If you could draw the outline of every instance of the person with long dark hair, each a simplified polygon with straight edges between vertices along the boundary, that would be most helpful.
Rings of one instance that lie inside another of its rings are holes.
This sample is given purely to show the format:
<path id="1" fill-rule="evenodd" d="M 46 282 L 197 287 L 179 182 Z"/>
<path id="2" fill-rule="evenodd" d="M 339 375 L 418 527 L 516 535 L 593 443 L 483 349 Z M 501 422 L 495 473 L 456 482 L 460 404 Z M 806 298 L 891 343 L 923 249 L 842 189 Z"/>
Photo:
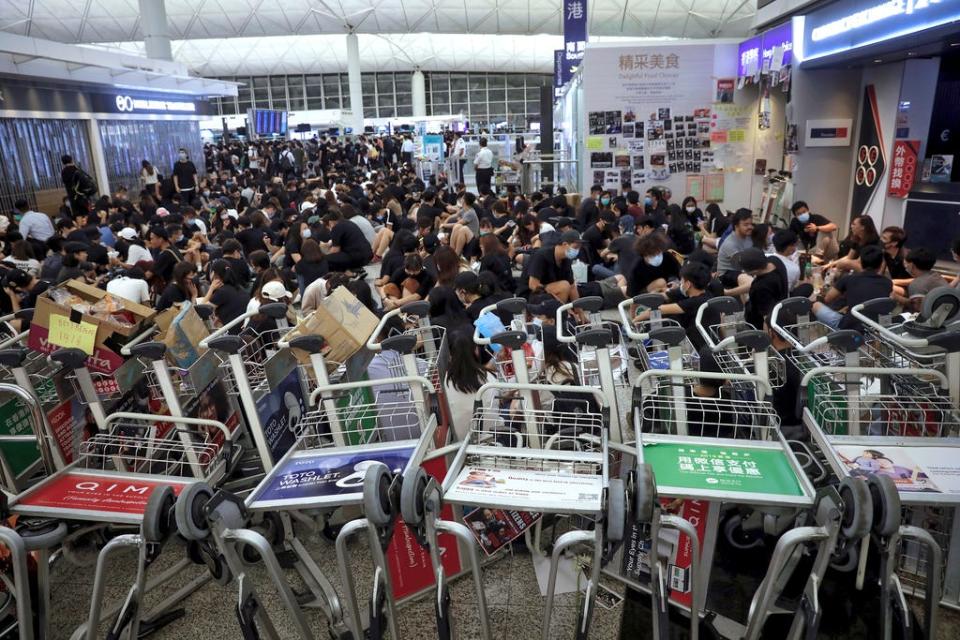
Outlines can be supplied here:
<path id="1" fill-rule="evenodd" d="M 478 391 L 485 384 L 496 381 L 494 375 L 481 364 L 477 346 L 473 341 L 472 331 L 469 326 L 448 332 L 447 339 L 449 350 L 449 363 L 443 377 L 444 393 L 449 411 L 450 424 L 453 428 L 457 440 L 463 440 L 469 432 Z M 490 406 L 494 401 L 495 394 L 491 389 L 480 399 L 485 406 Z"/>
<path id="2" fill-rule="evenodd" d="M 244 314 L 251 296 L 245 291 L 233 267 L 225 260 L 220 259 L 215 261 L 210 265 L 209 272 L 210 286 L 205 296 L 197 302 L 201 304 L 212 304 L 216 309 L 215 314 L 221 325 L 225 325 Z M 237 333 L 240 327 L 235 327 Z"/>
<path id="3" fill-rule="evenodd" d="M 196 302 L 198 293 L 196 285 L 193 279 L 196 272 L 194 265 L 186 261 L 182 261 L 174 267 L 171 281 L 167 284 L 159 298 L 155 307 L 158 312 L 166 310 L 174 304 L 178 304 L 185 301 Z"/>
<path id="4" fill-rule="evenodd" d="M 480 236 L 479 243 L 481 256 L 479 267 L 479 273 L 490 272 L 495 276 L 501 289 L 511 292 L 516 291 L 516 282 L 512 274 L 510 259 L 506 249 L 496 234 L 489 234 Z"/>
<path id="5" fill-rule="evenodd" d="M 840 272 L 855 271 L 861 271 L 860 253 L 864 247 L 872 245 L 882 249 L 880 235 L 872 218 L 866 214 L 853 218 L 850 224 L 850 233 L 840 244 L 839 258 L 825 266 L 825 270 L 834 269 Z"/>

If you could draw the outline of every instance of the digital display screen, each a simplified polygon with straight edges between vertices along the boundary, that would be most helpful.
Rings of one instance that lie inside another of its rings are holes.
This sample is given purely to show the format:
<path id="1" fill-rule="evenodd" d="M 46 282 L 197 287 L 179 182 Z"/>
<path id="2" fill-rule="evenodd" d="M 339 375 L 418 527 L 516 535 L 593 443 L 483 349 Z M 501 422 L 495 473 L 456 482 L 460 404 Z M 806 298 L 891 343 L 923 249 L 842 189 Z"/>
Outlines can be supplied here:
<path id="1" fill-rule="evenodd" d="M 253 124 L 254 132 L 258 135 L 270 135 L 274 134 L 283 135 L 287 135 L 288 125 L 288 112 L 275 110 L 253 110 Z"/>

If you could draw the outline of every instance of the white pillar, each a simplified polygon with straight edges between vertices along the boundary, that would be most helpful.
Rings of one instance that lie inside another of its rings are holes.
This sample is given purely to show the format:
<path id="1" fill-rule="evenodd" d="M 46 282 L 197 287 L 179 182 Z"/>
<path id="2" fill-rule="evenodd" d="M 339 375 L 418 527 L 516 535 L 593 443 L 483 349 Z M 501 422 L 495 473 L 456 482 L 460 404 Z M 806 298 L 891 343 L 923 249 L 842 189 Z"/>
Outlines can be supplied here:
<path id="1" fill-rule="evenodd" d="M 350 121 L 355 135 L 362 135 L 364 130 L 364 115 L 358 36 L 354 33 L 348 33 L 347 38 L 347 65 L 349 81 L 349 100 L 352 117 Z"/>
<path id="2" fill-rule="evenodd" d="M 140 22 L 144 37 L 146 57 L 154 59 L 173 60 L 165 7 L 165 0 L 139 0 Z"/>
<path id="3" fill-rule="evenodd" d="M 96 179 L 99 191 L 101 195 L 112 195 L 107 174 L 107 166 L 99 126 L 99 121 L 95 118 L 88 119 L 88 137 L 90 148 L 92 167 L 82 167 L 90 173 Z M 138 185 L 126 185 L 132 193 Z"/>
<path id="4" fill-rule="evenodd" d="M 427 117 L 426 107 L 425 76 L 421 70 L 417 69 L 413 72 L 411 81 L 412 101 L 412 115 L 415 117 Z"/>

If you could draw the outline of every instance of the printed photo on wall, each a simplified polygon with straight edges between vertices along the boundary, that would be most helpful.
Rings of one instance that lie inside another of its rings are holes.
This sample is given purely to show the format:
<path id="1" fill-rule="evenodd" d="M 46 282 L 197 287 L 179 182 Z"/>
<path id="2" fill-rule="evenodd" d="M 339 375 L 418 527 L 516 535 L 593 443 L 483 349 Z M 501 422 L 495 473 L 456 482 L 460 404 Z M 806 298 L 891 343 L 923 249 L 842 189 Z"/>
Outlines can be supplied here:
<path id="1" fill-rule="evenodd" d="M 628 111 L 623 112 L 623 123 L 632 123 L 636 121 L 636 116 L 634 112 L 630 109 L 626 110 Z"/>
<path id="2" fill-rule="evenodd" d="M 629 123 L 625 122 L 622 128 L 622 134 L 624 138 L 633 138 L 635 129 L 634 123 L 630 122 Z"/>
<path id="3" fill-rule="evenodd" d="M 639 191 L 643 191 L 640 188 L 646 180 L 646 175 L 644 171 L 633 171 L 632 174 L 631 179 L 632 189 Z"/>
<path id="4" fill-rule="evenodd" d="M 640 139 L 644 139 L 644 123 L 639 121 L 634 123 L 635 125 L 635 137 Z"/>
<path id="5" fill-rule="evenodd" d="M 630 156 L 625 153 L 619 153 L 614 157 L 615 166 L 621 168 L 627 168 L 631 166 Z"/>
<path id="6" fill-rule="evenodd" d="M 658 108 L 658 120 L 667 120 L 671 118 L 671 112 L 670 108 Z"/>
<path id="7" fill-rule="evenodd" d="M 649 153 L 665 153 L 667 148 L 666 145 L 666 141 L 663 139 L 658 139 L 654 140 L 649 140 L 647 146 Z"/>
<path id="8" fill-rule="evenodd" d="M 602 184 L 604 177 L 604 170 L 593 170 L 593 178 L 592 182 L 595 184 Z"/>
<path id="9" fill-rule="evenodd" d="M 665 132 L 668 132 L 673 130 L 673 121 L 670 119 L 667 119 L 663 120 L 663 128 Z"/>
<path id="10" fill-rule="evenodd" d="M 648 123 L 647 128 L 647 136 L 648 140 L 658 140 L 663 138 L 664 133 L 663 122 L 658 120 L 655 120 Z"/>
<path id="11" fill-rule="evenodd" d="M 632 166 L 634 170 L 642 170 L 645 168 L 644 164 L 645 160 L 643 155 L 636 155 L 632 157 Z"/>
<path id="12" fill-rule="evenodd" d="M 617 136 L 609 136 L 608 139 L 608 148 L 615 149 L 619 147 L 619 140 Z"/>
<path id="13" fill-rule="evenodd" d="M 651 154 L 650 159 L 651 168 L 655 168 L 664 167 L 666 164 L 666 158 L 665 154 Z"/>
<path id="14" fill-rule="evenodd" d="M 604 134 L 606 131 L 606 112 L 590 112 L 588 115 L 588 124 L 589 134 L 592 135 Z"/>
<path id="15" fill-rule="evenodd" d="M 620 170 L 620 177 L 621 185 L 626 189 L 628 189 L 631 182 L 631 171 L 628 167 Z"/>
<path id="16" fill-rule="evenodd" d="M 711 114 L 711 109 L 709 108 L 694 109 L 694 118 L 709 118 Z"/>
<path id="17" fill-rule="evenodd" d="M 590 155 L 590 162 L 591 168 L 611 168 L 613 165 L 613 154 L 610 152 L 592 152 Z"/>
<path id="18" fill-rule="evenodd" d="M 605 118 L 606 128 L 605 133 L 610 134 L 619 134 L 622 129 L 621 111 L 607 111 L 605 114 Z"/>

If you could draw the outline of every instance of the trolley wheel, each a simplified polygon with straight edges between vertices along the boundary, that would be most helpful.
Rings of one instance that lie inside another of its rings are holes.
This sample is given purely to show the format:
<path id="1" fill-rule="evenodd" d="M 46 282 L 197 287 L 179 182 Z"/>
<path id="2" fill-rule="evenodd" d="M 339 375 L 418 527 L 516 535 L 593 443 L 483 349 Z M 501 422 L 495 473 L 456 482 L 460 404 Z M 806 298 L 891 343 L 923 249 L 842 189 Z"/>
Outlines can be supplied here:
<path id="1" fill-rule="evenodd" d="M 845 538 L 849 540 L 860 539 L 870 531 L 873 511 L 871 494 L 865 481 L 859 478 L 845 477 L 837 488 L 843 504 L 843 514 L 840 533 Z"/>
<path id="2" fill-rule="evenodd" d="M 745 519 L 741 513 L 734 513 L 725 520 L 723 524 L 723 528 L 724 538 L 731 547 L 741 551 L 746 551 L 758 548 L 764 546 L 764 537 L 761 528 L 754 531 L 743 529 L 743 523 Z"/>
<path id="3" fill-rule="evenodd" d="M 626 522 L 626 495 L 625 484 L 622 479 L 610 479 L 608 490 L 607 515 L 606 521 L 607 533 L 607 539 L 612 542 L 617 543 L 623 540 Z"/>
<path id="4" fill-rule="evenodd" d="M 386 527 L 392 520 L 392 510 L 390 502 L 389 491 L 392 479 L 392 475 L 389 469 L 385 464 L 377 462 L 368 467 L 364 476 L 363 497 L 364 511 L 367 519 L 377 527 Z"/>
<path id="5" fill-rule="evenodd" d="M 841 573 L 850 573 L 857 569 L 859 562 L 859 544 L 849 543 L 836 550 L 830 561 L 830 568 Z"/>
<path id="6" fill-rule="evenodd" d="M 168 484 L 155 489 L 150 495 L 145 509 L 141 528 L 144 539 L 148 542 L 156 543 L 164 541 L 172 531 L 171 515 L 175 509 L 176 497 L 172 488 Z"/>
<path id="7" fill-rule="evenodd" d="M 183 490 L 175 504 L 175 516 L 178 529 L 181 535 L 188 540 L 204 540 L 209 534 L 209 528 L 202 510 L 205 505 L 213 497 L 213 492 L 210 486 L 205 483 L 199 482 L 186 486 Z"/>
<path id="8" fill-rule="evenodd" d="M 897 532 L 900 526 L 901 516 L 901 505 L 899 493 L 893 480 L 890 476 L 873 474 L 867 478 L 868 489 L 871 497 L 873 510 L 872 515 L 872 532 L 880 536 L 888 537 Z"/>
<path id="9" fill-rule="evenodd" d="M 643 464 L 638 464 L 636 469 L 635 486 L 635 518 L 638 523 L 647 523 L 651 522 L 654 516 L 655 508 L 657 497 L 654 474 L 652 469 L 649 465 Z"/>
<path id="10" fill-rule="evenodd" d="M 420 466 L 407 471 L 404 475 L 401 491 L 401 514 L 405 523 L 413 527 L 419 527 L 423 522 L 425 515 L 425 498 L 424 494 L 427 484 L 427 474 Z"/>

